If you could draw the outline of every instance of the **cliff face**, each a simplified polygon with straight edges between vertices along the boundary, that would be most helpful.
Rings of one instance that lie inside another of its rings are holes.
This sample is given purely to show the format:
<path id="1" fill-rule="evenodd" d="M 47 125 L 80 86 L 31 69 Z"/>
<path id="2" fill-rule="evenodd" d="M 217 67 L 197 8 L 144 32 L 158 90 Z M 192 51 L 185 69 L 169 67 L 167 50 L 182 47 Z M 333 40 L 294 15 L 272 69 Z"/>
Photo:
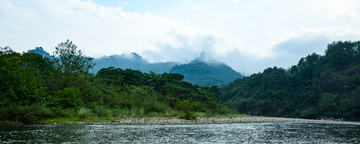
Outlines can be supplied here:
<path id="1" fill-rule="evenodd" d="M 338 93 L 344 91 L 349 88 L 354 84 L 354 81 L 356 78 L 360 73 L 360 66 L 356 65 L 354 65 L 347 68 L 341 70 L 335 71 L 337 70 L 331 71 L 326 71 L 321 73 L 320 76 L 321 77 L 314 78 L 314 82 L 320 86 L 322 90 L 326 91 L 324 92 L 334 93 Z"/>

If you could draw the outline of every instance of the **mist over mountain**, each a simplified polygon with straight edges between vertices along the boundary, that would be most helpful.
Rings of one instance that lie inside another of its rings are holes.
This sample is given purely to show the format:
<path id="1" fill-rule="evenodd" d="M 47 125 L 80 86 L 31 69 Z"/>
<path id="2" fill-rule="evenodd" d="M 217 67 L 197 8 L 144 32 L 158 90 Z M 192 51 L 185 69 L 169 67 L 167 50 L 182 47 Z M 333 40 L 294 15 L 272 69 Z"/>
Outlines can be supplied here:
<path id="1" fill-rule="evenodd" d="M 139 70 L 143 72 L 149 72 L 151 71 L 157 73 L 162 73 L 169 72 L 171 68 L 177 64 L 179 63 L 171 62 L 165 62 L 151 63 L 149 62 L 141 56 L 135 53 L 130 54 L 115 55 L 100 57 L 102 58 L 96 58 L 92 61 L 97 64 L 94 67 L 91 71 L 92 73 L 96 73 L 98 71 L 102 68 L 113 67 L 125 69 L 130 69 Z"/>
<path id="2" fill-rule="evenodd" d="M 197 84 L 201 86 L 212 86 L 216 85 L 218 86 L 225 85 L 229 83 L 234 81 L 235 79 L 244 77 L 244 76 L 237 72 L 227 65 L 221 62 L 217 61 L 210 56 L 203 53 L 202 53 L 199 58 L 194 59 L 194 60 L 187 64 L 178 65 L 173 67 L 170 72 L 171 73 L 179 73 L 185 76 L 184 80 L 194 84 Z"/>
<path id="3" fill-rule="evenodd" d="M 154 72 L 159 74 L 166 73 L 178 73 L 184 75 L 184 81 L 185 81 L 202 86 L 213 86 L 215 85 L 220 86 L 225 85 L 233 81 L 238 78 L 242 78 L 244 76 L 234 70 L 229 66 L 212 58 L 209 54 L 203 53 L 197 58 L 186 64 L 182 64 L 174 62 L 165 62 L 151 63 L 136 53 L 129 53 L 131 54 L 126 54 L 106 56 L 98 58 L 93 59 L 93 61 L 96 65 L 89 72 L 96 74 L 100 69 L 105 68 L 112 67 L 124 69 L 128 69 L 139 70 L 143 72 Z M 37 53 L 45 57 L 51 58 L 50 54 L 44 51 L 42 47 L 37 47 L 29 52 Z"/>

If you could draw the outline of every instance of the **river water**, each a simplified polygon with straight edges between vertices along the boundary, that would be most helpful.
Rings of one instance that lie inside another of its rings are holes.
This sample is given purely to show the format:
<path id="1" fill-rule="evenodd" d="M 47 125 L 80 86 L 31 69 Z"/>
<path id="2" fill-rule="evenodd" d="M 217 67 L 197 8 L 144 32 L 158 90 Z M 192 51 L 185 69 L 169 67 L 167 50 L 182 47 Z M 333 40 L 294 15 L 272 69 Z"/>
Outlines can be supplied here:
<path id="1" fill-rule="evenodd" d="M 360 123 L 349 123 L 345 124 L 331 123 L 244 123 L 240 124 L 212 124 L 190 125 L 74 125 L 68 125 L 64 124 L 56 125 L 0 125 L 0 143 L 360 143 Z"/>

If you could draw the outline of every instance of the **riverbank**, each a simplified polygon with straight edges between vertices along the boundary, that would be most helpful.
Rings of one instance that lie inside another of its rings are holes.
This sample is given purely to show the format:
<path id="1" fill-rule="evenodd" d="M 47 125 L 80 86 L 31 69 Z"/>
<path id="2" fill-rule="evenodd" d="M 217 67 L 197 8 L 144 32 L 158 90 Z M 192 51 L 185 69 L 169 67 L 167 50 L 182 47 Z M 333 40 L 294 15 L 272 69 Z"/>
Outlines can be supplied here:
<path id="1" fill-rule="evenodd" d="M 199 117 L 196 119 L 192 120 L 180 119 L 176 117 L 155 117 L 133 118 L 122 118 L 117 120 L 107 121 L 97 121 L 93 122 L 89 121 L 85 122 L 77 122 L 49 123 L 46 124 L 85 124 L 104 125 L 108 124 L 119 125 L 171 125 L 194 124 L 223 124 L 246 123 L 269 123 L 288 122 L 311 123 L 345 123 L 343 124 L 350 123 L 358 123 L 356 122 L 343 121 L 323 120 L 302 119 L 298 118 L 291 118 L 269 117 L 254 117 L 251 116 L 247 117 Z"/>

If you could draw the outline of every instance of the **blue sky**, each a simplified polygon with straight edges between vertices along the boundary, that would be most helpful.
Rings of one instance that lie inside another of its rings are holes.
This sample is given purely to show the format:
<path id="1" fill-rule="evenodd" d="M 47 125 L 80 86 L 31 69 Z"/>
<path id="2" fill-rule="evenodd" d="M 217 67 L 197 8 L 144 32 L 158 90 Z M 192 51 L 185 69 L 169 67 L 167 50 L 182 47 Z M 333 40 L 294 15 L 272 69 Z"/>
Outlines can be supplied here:
<path id="1" fill-rule="evenodd" d="M 360 0 L 354 0 L 256 0 L 119 0 L 0 0 L 1 9 L 0 10 L 0 46 L 9 46 L 13 49 L 20 52 L 39 46 L 50 52 L 54 51 L 57 44 L 68 39 L 72 40 L 86 55 L 94 57 L 135 52 L 152 62 L 174 61 L 179 62 L 188 62 L 197 57 L 204 52 L 219 61 L 226 63 L 241 73 L 250 74 L 259 72 L 268 67 L 276 66 L 287 68 L 297 63 L 299 59 L 313 52 L 323 54 L 327 44 L 340 40 L 359 40 L 360 34 Z"/>

